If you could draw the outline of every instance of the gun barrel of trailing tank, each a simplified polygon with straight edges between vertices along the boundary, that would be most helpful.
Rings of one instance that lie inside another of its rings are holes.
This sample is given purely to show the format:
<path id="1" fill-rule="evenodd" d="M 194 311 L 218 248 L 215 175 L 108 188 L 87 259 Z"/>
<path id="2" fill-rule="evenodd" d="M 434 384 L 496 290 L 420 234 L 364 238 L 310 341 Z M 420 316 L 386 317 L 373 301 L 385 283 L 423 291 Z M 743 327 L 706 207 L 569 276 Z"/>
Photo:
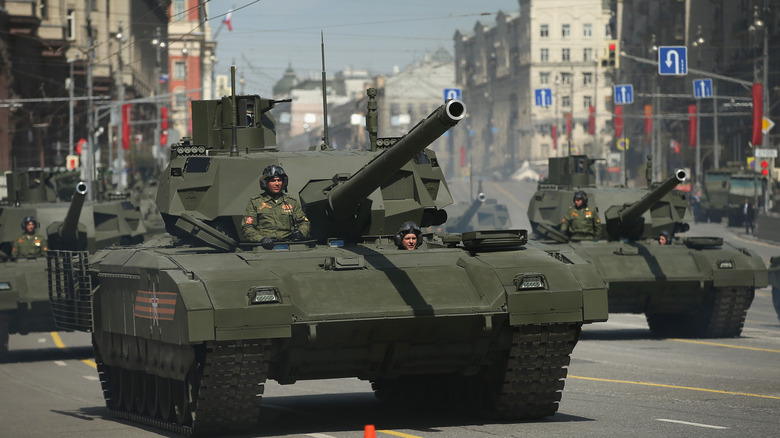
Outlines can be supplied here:
<path id="1" fill-rule="evenodd" d="M 471 220 L 483 204 L 485 203 L 486 197 L 484 193 L 480 192 L 475 200 L 471 203 L 467 209 L 458 219 L 453 229 L 460 233 L 465 230 Z"/>
<path id="2" fill-rule="evenodd" d="M 686 178 L 686 172 L 682 169 L 677 169 L 673 174 L 663 181 L 660 185 L 653 189 L 636 202 L 627 206 L 619 212 L 620 221 L 625 224 L 630 223 L 638 219 L 644 212 L 648 210 L 661 199 L 669 193 L 681 182 Z"/>
<path id="3" fill-rule="evenodd" d="M 342 184 L 334 188 L 328 195 L 329 206 L 332 213 L 337 218 L 344 218 L 353 213 L 354 209 L 368 196 L 417 154 L 465 117 L 466 108 L 463 102 L 459 100 L 449 100 L 433 112 L 424 120 L 419 123 L 397 142 L 377 156 Z"/>
<path id="4" fill-rule="evenodd" d="M 58 231 L 59 236 L 64 240 L 75 239 L 78 231 L 79 216 L 80 216 L 83 205 L 87 195 L 88 189 L 86 182 L 81 181 L 77 185 L 72 199 L 66 215 Z"/>

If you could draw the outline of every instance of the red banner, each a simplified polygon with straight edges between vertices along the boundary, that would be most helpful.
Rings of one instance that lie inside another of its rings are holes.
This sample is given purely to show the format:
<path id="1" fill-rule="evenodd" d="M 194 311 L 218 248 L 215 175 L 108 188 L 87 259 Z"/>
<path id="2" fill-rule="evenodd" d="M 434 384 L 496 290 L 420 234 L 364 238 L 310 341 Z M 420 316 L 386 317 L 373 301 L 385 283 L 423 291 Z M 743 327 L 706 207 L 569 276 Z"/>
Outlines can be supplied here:
<path id="1" fill-rule="evenodd" d="M 623 113 L 622 106 L 616 105 L 614 109 L 614 115 L 613 122 L 615 134 L 615 137 L 618 138 L 622 137 L 623 133 Z"/>
<path id="2" fill-rule="evenodd" d="M 124 104 L 122 107 L 122 143 L 121 147 L 125 150 L 129 150 L 130 146 L 130 125 L 129 127 L 131 112 L 132 104 Z"/>
<path id="3" fill-rule="evenodd" d="M 697 143 L 697 109 L 695 104 L 691 104 L 688 108 L 689 118 L 689 147 L 695 147 Z"/>
<path id="4" fill-rule="evenodd" d="M 557 126 L 555 125 L 551 125 L 551 132 L 553 145 L 553 149 L 556 150 L 557 150 Z"/>
<path id="5" fill-rule="evenodd" d="M 589 105 L 589 126 L 588 131 L 590 135 L 594 135 L 595 133 L 595 108 L 593 105 Z"/>
<path id="6" fill-rule="evenodd" d="M 652 105 L 647 104 L 644 108 L 645 112 L 645 129 L 646 139 L 652 139 L 653 113 Z"/>
<path id="7" fill-rule="evenodd" d="M 763 137 L 762 133 L 763 117 L 763 85 L 760 83 L 754 83 L 752 87 L 753 118 L 753 129 L 752 142 L 753 146 L 758 146 L 762 145 Z"/>
<path id="8" fill-rule="evenodd" d="M 166 148 L 168 140 L 168 129 L 169 125 L 168 118 L 168 108 L 163 106 L 160 110 L 161 123 L 160 140 L 160 144 L 163 149 Z"/>

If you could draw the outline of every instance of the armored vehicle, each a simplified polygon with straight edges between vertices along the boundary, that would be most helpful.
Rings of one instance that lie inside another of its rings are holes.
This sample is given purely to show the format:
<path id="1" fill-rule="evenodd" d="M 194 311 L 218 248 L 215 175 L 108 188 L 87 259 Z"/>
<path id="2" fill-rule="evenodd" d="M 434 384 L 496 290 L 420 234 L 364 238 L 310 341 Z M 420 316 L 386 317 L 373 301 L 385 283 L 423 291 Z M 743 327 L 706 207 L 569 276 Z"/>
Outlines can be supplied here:
<path id="1" fill-rule="evenodd" d="M 648 175 L 648 188 L 596 187 L 592 166 L 595 161 L 583 155 L 549 159 L 551 176 L 540 184 L 529 204 L 528 215 L 536 239 L 554 248 L 571 250 L 591 263 L 607 284 L 610 313 L 645 313 L 652 334 L 657 336 L 688 337 L 732 337 L 740 334 L 756 288 L 767 287 L 767 270 L 761 258 L 753 252 L 725 241 L 720 237 L 680 237 L 675 234 L 687 231 L 692 218 L 685 193 L 673 189 L 686 178 L 685 172 L 680 170 L 660 183 L 653 183 Z M 586 192 L 590 209 L 596 211 L 601 221 L 601 235 L 597 241 L 571 242 L 560 230 L 561 220 L 570 205 L 575 192 L 580 190 Z M 671 245 L 659 246 L 658 237 L 663 231 L 671 237 Z"/>
<path id="2" fill-rule="evenodd" d="M 355 377 L 372 382 L 376 397 L 411 401 L 428 391 L 504 418 L 538 418 L 556 413 L 568 362 L 583 324 L 607 319 L 606 289 L 592 266 L 569 251 L 543 251 L 526 246 L 525 230 L 502 230 L 451 235 L 446 240 L 428 233 L 417 250 L 399 250 L 394 233 L 409 220 L 423 227 L 444 223 L 443 207 L 453 202 L 434 151 L 426 147 L 466 115 L 463 102 L 450 100 L 400 138 L 377 138 L 376 89 L 368 89 L 370 149 L 332 149 L 326 141 L 307 151 L 277 152 L 271 110 L 278 102 L 253 95 L 232 94 L 219 100 L 192 101 L 194 136 L 174 146 L 156 198 L 171 241 L 147 242 L 139 247 L 111 248 L 90 256 L 82 252 L 50 252 L 51 304 L 62 310 L 61 327 L 91 331 L 98 372 L 110 414 L 186 434 L 228 434 L 256 427 L 265 380 L 288 384 L 307 379 Z M 263 168 L 280 165 L 289 177 L 287 191 L 298 198 L 311 224 L 311 240 L 276 242 L 272 250 L 245 241 L 239 232 L 248 200 L 258 192 Z"/>
<path id="3" fill-rule="evenodd" d="M 482 182 L 480 182 L 477 196 L 469 202 L 457 202 L 452 204 L 445 209 L 447 213 L 447 219 L 445 223 L 433 228 L 436 233 L 460 233 L 478 230 L 495 230 L 511 228 L 511 219 L 506 205 L 498 203 L 497 199 L 493 198 L 487 198 L 482 189 Z"/>
<path id="4" fill-rule="evenodd" d="M 60 174 L 38 169 L 10 172 L 7 176 L 9 196 L 4 205 L 0 206 L 0 361 L 7 360 L 9 334 L 24 334 L 56 330 L 49 303 L 45 258 L 11 260 L 12 246 L 24 230 L 20 225 L 26 217 L 33 216 L 37 222 L 37 232 L 46 237 L 50 248 L 94 251 L 113 244 L 127 244 L 138 243 L 143 240 L 145 229 L 138 210 L 128 201 L 95 202 L 85 201 L 87 190 L 86 184 L 82 182 L 72 183 L 73 173 Z M 71 200 L 70 204 L 62 201 Z"/>
<path id="5" fill-rule="evenodd" d="M 710 169 L 704 173 L 703 196 L 701 203 L 701 216 L 700 221 L 707 220 L 714 222 L 721 222 L 722 218 L 727 218 L 728 226 L 741 226 L 743 222 L 743 216 L 739 206 L 747 199 L 756 207 L 759 201 L 763 200 L 761 182 L 758 174 L 745 169 L 730 162 L 731 166 L 717 169 Z"/>
<path id="6" fill-rule="evenodd" d="M 775 256 L 770 258 L 769 275 L 769 282 L 772 288 L 772 298 L 774 307 L 778 315 L 778 319 L 780 319 L 780 256 Z"/>

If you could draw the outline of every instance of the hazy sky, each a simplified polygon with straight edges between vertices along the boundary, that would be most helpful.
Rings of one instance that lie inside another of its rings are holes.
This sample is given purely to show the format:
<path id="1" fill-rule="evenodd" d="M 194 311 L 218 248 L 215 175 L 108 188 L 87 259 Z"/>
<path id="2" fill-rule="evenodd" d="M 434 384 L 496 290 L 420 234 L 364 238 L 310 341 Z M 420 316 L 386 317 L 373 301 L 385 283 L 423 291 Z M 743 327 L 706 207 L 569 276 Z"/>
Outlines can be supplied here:
<path id="1" fill-rule="evenodd" d="M 245 81 L 245 92 L 270 96 L 272 87 L 290 63 L 298 75 L 309 75 L 319 78 L 321 74 L 321 48 L 320 31 L 324 33 L 326 70 L 328 77 L 347 66 L 370 70 L 375 73 L 391 73 L 394 66 L 404 67 L 439 47 L 443 47 L 453 53 L 453 35 L 457 29 L 470 32 L 477 21 L 493 27 L 497 11 L 513 12 L 518 10 L 518 0 L 281 0 L 212 0 L 208 3 L 212 35 L 216 34 L 217 46 L 217 74 L 229 74 L 230 64 L 236 64 L 239 75 L 243 73 Z M 232 9 L 232 31 L 222 24 L 222 16 Z"/>

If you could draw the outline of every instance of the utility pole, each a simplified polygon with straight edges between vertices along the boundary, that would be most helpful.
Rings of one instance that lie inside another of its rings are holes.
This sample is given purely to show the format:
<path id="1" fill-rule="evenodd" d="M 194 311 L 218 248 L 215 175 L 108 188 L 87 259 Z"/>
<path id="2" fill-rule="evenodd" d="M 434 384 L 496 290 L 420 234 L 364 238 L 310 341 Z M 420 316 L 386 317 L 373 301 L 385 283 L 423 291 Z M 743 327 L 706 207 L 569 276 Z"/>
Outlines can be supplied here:
<path id="1" fill-rule="evenodd" d="M 87 137 L 87 152 L 86 181 L 89 188 L 88 193 L 88 200 L 95 201 L 94 191 L 94 155 L 93 134 L 95 122 L 92 109 L 93 105 L 93 79 L 92 74 L 94 54 L 94 45 L 91 22 L 91 12 L 93 9 L 93 4 L 94 0 L 89 0 L 87 10 L 87 22 L 88 48 L 87 79 L 88 104 Z"/>
<path id="2" fill-rule="evenodd" d="M 69 96 L 69 155 L 74 155 L 74 122 L 73 124 L 74 116 L 74 85 L 73 81 L 74 69 L 73 63 L 75 62 L 75 59 L 68 59 L 69 67 L 69 80 L 68 84 Z"/>
<path id="3" fill-rule="evenodd" d="M 159 25 L 156 29 L 156 37 L 152 42 L 156 49 L 156 71 L 155 100 L 155 109 L 156 116 L 155 129 L 155 133 L 153 156 L 156 162 L 158 162 L 162 147 L 160 143 L 162 116 L 161 112 L 160 95 L 161 60 L 161 48 L 166 44 L 161 41 L 161 33 Z"/>
<path id="4" fill-rule="evenodd" d="M 125 120 L 124 102 L 125 96 L 125 90 L 123 78 L 123 61 L 122 52 L 124 39 L 122 22 L 120 19 L 118 31 L 116 35 L 119 44 L 118 57 L 118 104 L 121 117 L 120 116 L 121 123 L 120 130 L 121 131 L 125 124 L 130 122 Z M 124 148 L 124 135 L 120 131 L 117 151 L 117 158 L 119 169 L 119 176 L 117 186 L 117 192 L 123 192 L 126 186 L 126 172 Z"/>

